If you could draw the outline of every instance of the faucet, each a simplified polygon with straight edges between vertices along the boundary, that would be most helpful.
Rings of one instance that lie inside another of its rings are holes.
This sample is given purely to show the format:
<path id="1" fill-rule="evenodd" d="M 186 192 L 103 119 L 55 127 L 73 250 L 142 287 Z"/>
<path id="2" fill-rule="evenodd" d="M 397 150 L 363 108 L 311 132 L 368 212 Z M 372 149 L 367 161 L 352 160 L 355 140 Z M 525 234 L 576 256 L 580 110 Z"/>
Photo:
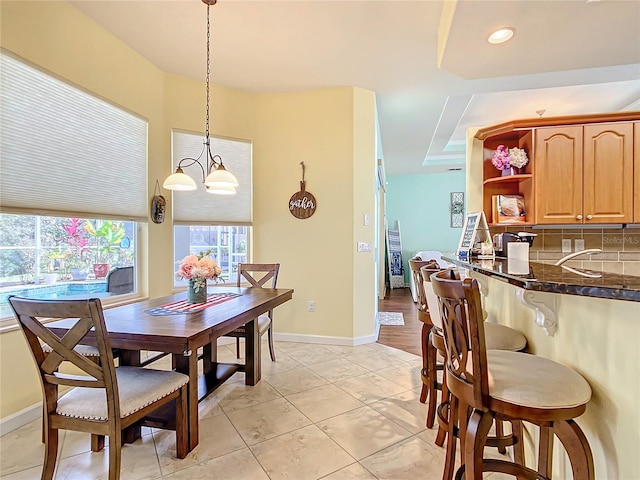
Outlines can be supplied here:
<path id="1" fill-rule="evenodd" d="M 602 249 L 598 248 L 590 248 L 592 249 L 587 249 L 579 251 L 574 252 L 567 255 L 558 260 L 554 265 L 556 266 L 560 266 L 569 260 L 581 255 L 586 254 L 598 253 L 602 252 Z"/>

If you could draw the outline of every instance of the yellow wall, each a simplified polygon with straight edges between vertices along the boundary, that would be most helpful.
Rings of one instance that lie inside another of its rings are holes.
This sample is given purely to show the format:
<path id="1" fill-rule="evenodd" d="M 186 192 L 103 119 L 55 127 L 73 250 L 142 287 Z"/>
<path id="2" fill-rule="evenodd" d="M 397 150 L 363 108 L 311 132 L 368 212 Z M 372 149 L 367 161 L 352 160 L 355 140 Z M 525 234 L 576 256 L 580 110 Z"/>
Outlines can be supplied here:
<path id="1" fill-rule="evenodd" d="M 355 337 L 371 337 L 374 332 L 375 291 L 373 252 L 355 254 L 356 240 L 374 243 L 375 172 L 375 99 L 372 92 L 348 87 L 287 94 L 258 95 L 212 86 L 211 134 L 252 140 L 254 160 L 254 260 L 260 262 L 279 261 L 282 265 L 278 285 L 295 289 L 294 299 L 276 310 L 276 333 L 310 337 L 351 341 Z M 171 171 L 171 128 L 202 131 L 204 127 L 204 83 L 163 73 L 68 4 L 61 2 L 0 2 L 1 44 L 3 48 L 73 83 L 147 119 L 149 126 L 148 163 L 148 197 L 152 195 L 156 179 L 162 181 Z M 21 331 L 0 333 L 0 418 L 37 403 L 41 398 L 40 388 Z M 171 293 L 174 273 L 170 208 L 164 224 L 142 224 L 140 239 L 141 293 L 153 297 Z M 288 199 L 298 190 L 301 177 L 300 161 L 305 161 L 307 188 L 317 199 L 318 207 L 314 217 L 299 221 L 288 212 Z M 364 212 L 371 214 L 372 226 L 361 227 Z M 307 312 L 307 300 L 316 300 L 316 313 Z"/>
<path id="2" fill-rule="evenodd" d="M 488 291 L 484 304 L 489 318 L 518 329 L 527 337 L 531 353 L 555 360 L 579 372 L 590 384 L 593 394 L 585 413 L 576 420 L 585 433 L 593 452 L 597 480 L 640 479 L 640 457 L 638 453 L 640 445 L 640 350 L 637 343 L 640 339 L 639 304 L 635 302 L 556 294 L 558 329 L 553 337 L 548 336 L 534 321 L 534 312 L 517 301 L 514 286 L 488 278 Z M 470 129 L 467 135 L 467 211 L 482 211 L 482 143 L 472 138 L 477 129 Z M 556 448 L 554 458 L 554 478 L 570 478 L 568 461 L 560 448 Z M 530 444 L 525 456 L 530 460 L 535 457 Z"/>

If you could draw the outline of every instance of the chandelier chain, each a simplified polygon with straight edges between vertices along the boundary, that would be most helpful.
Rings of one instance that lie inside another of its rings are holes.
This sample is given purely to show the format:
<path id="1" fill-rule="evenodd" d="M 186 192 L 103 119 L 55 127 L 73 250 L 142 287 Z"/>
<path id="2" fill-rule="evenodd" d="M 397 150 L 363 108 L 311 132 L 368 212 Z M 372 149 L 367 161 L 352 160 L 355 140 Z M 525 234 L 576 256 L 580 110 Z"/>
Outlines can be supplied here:
<path id="1" fill-rule="evenodd" d="M 206 116 L 205 114 L 206 122 L 206 126 L 205 138 L 207 145 L 209 142 L 209 121 L 210 115 L 209 111 L 210 95 L 210 4 L 207 4 L 207 54 L 206 77 Z"/>

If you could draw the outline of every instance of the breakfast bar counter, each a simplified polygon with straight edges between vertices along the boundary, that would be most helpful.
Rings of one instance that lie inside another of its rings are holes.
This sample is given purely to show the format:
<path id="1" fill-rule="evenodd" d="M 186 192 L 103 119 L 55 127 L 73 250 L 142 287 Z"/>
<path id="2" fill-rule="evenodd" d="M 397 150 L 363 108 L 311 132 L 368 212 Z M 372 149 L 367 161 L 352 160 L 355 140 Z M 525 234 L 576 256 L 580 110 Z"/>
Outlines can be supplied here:
<path id="1" fill-rule="evenodd" d="M 518 270 L 519 265 L 515 268 L 510 268 L 508 258 L 497 257 L 493 259 L 480 259 L 473 257 L 466 259 L 460 259 L 454 256 L 449 256 L 442 259 L 459 266 L 510 284 L 525 290 L 592 297 L 597 298 L 623 300 L 640 302 L 640 277 L 634 276 L 580 269 L 565 265 L 561 266 L 532 262 L 528 262 L 528 273 L 509 273 Z"/>

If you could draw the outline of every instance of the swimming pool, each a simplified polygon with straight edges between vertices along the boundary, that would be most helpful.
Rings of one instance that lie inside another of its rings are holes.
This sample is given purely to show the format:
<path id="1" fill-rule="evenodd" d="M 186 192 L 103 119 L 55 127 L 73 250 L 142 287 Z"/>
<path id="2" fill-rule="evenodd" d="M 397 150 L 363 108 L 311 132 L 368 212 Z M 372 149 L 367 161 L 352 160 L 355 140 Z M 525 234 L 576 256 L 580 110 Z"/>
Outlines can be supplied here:
<path id="1" fill-rule="evenodd" d="M 10 295 L 15 295 L 28 298 L 40 299 L 85 298 L 89 298 L 93 296 L 99 297 L 106 293 L 107 285 L 105 280 L 99 281 L 79 281 L 61 282 L 52 284 L 34 285 L 35 284 L 6 287 L 0 288 L 0 318 L 11 317 L 13 314 L 8 304 L 7 300 Z"/>

